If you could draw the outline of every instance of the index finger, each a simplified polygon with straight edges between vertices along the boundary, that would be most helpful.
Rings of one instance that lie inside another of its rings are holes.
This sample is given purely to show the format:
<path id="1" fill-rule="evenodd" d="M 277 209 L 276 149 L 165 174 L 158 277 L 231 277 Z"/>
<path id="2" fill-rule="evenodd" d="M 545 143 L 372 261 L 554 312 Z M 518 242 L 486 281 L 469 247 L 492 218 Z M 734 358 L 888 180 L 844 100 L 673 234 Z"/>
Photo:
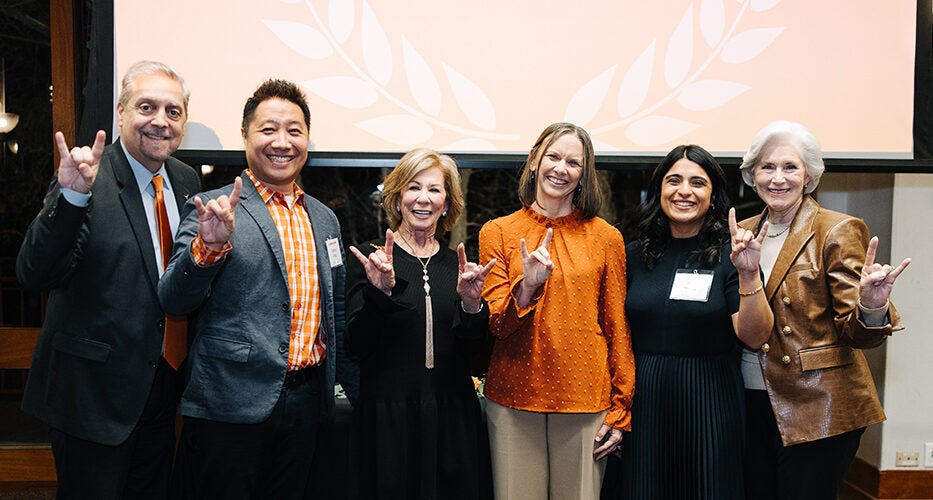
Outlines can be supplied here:
<path id="1" fill-rule="evenodd" d="M 54 140 L 59 151 L 61 159 L 66 158 L 70 156 L 70 151 L 65 141 L 64 134 L 59 131 L 54 134 Z"/>
<path id="2" fill-rule="evenodd" d="M 394 234 L 391 229 L 386 229 L 386 239 L 384 247 L 384 252 L 386 255 L 386 259 L 389 264 L 393 264 Z"/>
<path id="3" fill-rule="evenodd" d="M 98 163 L 104 149 L 106 138 L 106 132 L 102 130 L 98 130 L 95 139 L 92 149 L 92 157 L 96 165 Z"/>
<path id="4" fill-rule="evenodd" d="M 520 238 L 520 244 L 521 252 L 523 260 L 528 258 L 529 256 L 524 238 Z"/>
<path id="5" fill-rule="evenodd" d="M 463 273 L 467 260 L 464 244 L 460 243 L 457 247 L 458 263 L 459 267 L 458 268 L 460 273 Z"/>
<path id="6" fill-rule="evenodd" d="M 230 209 L 233 210 L 235 209 L 240 200 L 240 196 L 242 191 L 242 179 L 238 176 L 234 181 L 234 186 L 231 193 L 228 198 L 230 205 Z"/>
<path id="7" fill-rule="evenodd" d="M 735 239 L 737 232 L 737 225 L 735 212 L 735 208 L 731 207 L 729 211 L 728 217 L 728 221 L 731 237 Z"/>
<path id="8" fill-rule="evenodd" d="M 552 240 L 553 236 L 553 228 L 548 228 L 544 239 L 540 245 L 546 249 L 548 248 Z"/>
<path id="9" fill-rule="evenodd" d="M 867 250 L 864 264 L 862 268 L 866 268 L 873 265 L 875 261 L 877 249 L 879 242 L 879 240 L 877 236 L 871 238 Z"/>

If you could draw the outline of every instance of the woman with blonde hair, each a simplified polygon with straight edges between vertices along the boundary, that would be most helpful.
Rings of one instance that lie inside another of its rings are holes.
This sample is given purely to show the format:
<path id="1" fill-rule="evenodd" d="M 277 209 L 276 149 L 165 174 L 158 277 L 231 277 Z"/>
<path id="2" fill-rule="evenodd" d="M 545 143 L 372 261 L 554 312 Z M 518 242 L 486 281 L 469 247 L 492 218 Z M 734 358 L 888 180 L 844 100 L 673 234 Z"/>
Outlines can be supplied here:
<path id="1" fill-rule="evenodd" d="M 468 365 L 469 356 L 482 346 L 487 335 L 488 309 L 481 295 L 484 281 L 495 260 L 484 267 L 468 261 L 462 243 L 455 253 L 438 239 L 452 227 L 464 207 L 457 166 L 451 157 L 423 148 L 406 153 L 384 181 L 383 204 L 391 225 L 384 239 L 349 247 L 355 258 L 349 260 L 347 274 L 347 349 L 360 360 L 360 400 L 354 411 L 350 450 L 350 498 L 482 499 L 491 497 L 488 448 L 480 409 Z"/>

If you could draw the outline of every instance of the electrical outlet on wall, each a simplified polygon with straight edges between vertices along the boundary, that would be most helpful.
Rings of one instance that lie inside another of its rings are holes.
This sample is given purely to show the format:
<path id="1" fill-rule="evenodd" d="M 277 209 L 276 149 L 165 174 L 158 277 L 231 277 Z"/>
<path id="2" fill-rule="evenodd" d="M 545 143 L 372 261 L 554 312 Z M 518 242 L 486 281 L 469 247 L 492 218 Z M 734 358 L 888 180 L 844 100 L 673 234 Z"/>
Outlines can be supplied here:
<path id="1" fill-rule="evenodd" d="M 926 467 L 933 468 L 933 442 L 927 442 L 924 447 L 923 466 Z"/>
<path id="2" fill-rule="evenodd" d="M 896 453 L 896 461 L 895 465 L 898 467 L 919 467 L 919 452 L 906 452 L 900 451 Z"/>

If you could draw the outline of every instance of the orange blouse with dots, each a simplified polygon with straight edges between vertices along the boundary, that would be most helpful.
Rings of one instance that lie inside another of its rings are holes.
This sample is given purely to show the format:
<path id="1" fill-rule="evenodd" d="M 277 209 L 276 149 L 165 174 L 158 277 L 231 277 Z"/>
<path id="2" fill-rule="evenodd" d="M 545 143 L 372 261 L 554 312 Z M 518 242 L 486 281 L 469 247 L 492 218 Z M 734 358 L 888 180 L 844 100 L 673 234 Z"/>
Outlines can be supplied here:
<path id="1" fill-rule="evenodd" d="M 496 257 L 497 263 L 486 278 L 483 294 L 490 308 L 490 329 L 495 339 L 483 395 L 496 403 L 514 409 L 541 412 L 574 413 L 593 413 L 609 409 L 603 423 L 616 428 L 630 430 L 630 416 L 635 370 L 630 335 L 624 312 L 626 290 L 624 241 L 620 233 L 601 218 L 581 219 L 576 211 L 562 218 L 550 219 L 526 207 L 509 215 L 485 223 L 479 235 L 480 263 Z M 523 277 L 520 239 L 524 238 L 529 253 L 540 245 L 548 228 L 553 228 L 553 238 L 548 249 L 555 268 L 527 308 L 519 308 L 515 295 Z"/>

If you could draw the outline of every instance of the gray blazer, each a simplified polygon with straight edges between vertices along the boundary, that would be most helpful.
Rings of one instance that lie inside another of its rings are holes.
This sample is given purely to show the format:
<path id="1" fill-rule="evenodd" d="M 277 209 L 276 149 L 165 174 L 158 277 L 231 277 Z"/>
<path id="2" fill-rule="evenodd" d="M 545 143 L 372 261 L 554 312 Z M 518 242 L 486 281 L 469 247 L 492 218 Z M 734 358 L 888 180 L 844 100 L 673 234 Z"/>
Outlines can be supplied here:
<path id="1" fill-rule="evenodd" d="M 59 183 L 53 181 L 37 218 L 31 223 L 17 259 L 17 277 L 26 288 L 49 291 L 48 305 L 42 330 L 36 345 L 21 408 L 59 430 L 82 439 L 111 446 L 123 443 L 139 420 L 153 382 L 163 343 L 164 317 L 156 292 L 159 278 L 152 238 L 137 183 L 119 141 L 105 148 L 88 207 L 73 206 L 61 196 Z M 180 161 L 168 157 L 165 164 L 179 208 L 201 187 L 197 173 Z"/>
<path id="2" fill-rule="evenodd" d="M 259 423 L 269 416 L 278 399 L 285 376 L 291 328 L 291 309 L 286 268 L 282 244 L 271 214 L 249 177 L 242 173 L 243 189 L 235 214 L 236 226 L 230 241 L 232 249 L 222 261 L 212 266 L 200 267 L 193 261 L 190 245 L 198 230 L 198 215 L 192 200 L 184 208 L 171 262 L 159 285 L 159 297 L 166 311 L 172 314 L 196 313 L 189 327 L 188 381 L 182 396 L 180 411 L 183 415 L 230 423 Z M 332 211 L 311 196 L 305 195 L 305 205 L 313 227 L 321 295 L 322 321 L 320 331 L 325 337 L 327 349 L 324 361 L 326 376 L 322 405 L 325 415 L 333 415 L 335 367 L 338 336 L 343 335 L 345 265 L 332 266 L 325 241 L 335 238 L 345 263 L 338 220 Z M 203 202 L 231 193 L 233 184 L 200 195 Z"/>

